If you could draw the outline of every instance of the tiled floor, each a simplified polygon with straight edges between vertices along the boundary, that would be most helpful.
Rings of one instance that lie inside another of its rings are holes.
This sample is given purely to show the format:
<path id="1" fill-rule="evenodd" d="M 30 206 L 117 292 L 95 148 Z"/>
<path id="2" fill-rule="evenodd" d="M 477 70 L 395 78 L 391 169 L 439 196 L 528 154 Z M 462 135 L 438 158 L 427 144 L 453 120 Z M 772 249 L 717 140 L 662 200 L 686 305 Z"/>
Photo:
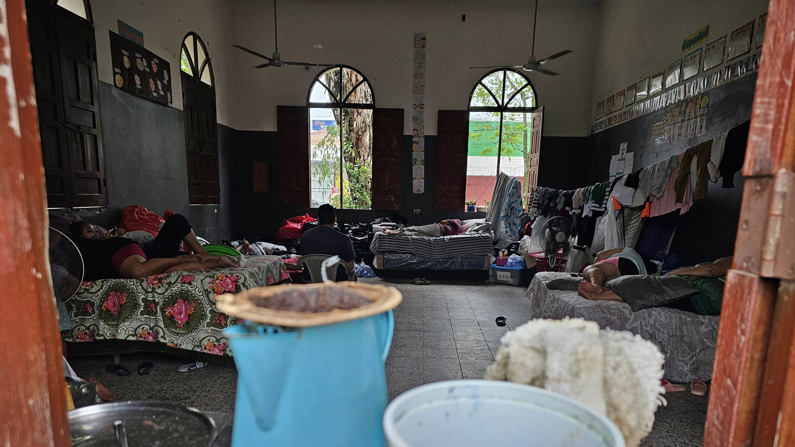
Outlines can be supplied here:
<path id="1" fill-rule="evenodd" d="M 383 282 L 395 286 L 403 294 L 403 302 L 395 311 L 395 330 L 392 347 L 386 365 L 388 391 L 390 399 L 411 388 L 427 383 L 445 380 L 483 378 L 487 367 L 492 363 L 502 335 L 509 330 L 528 321 L 528 307 L 523 296 L 523 288 L 506 285 L 487 285 L 467 283 L 445 283 L 443 287 L 437 284 L 417 285 L 407 282 Z M 495 319 L 500 316 L 506 317 L 507 325 L 502 327 L 496 325 Z"/>
<path id="2" fill-rule="evenodd" d="M 365 281 L 397 287 L 403 295 L 403 302 L 395 310 L 395 330 L 391 349 L 386 365 L 388 395 L 390 400 L 405 391 L 426 383 L 454 379 L 482 378 L 500 344 L 500 339 L 504 333 L 529 321 L 529 304 L 524 295 L 526 288 L 479 282 L 433 282 L 429 285 L 414 285 L 410 280 L 386 281 L 375 278 Z M 173 354 L 138 353 L 122 355 L 122 361 L 130 368 L 145 360 L 155 360 L 155 367 L 149 375 L 120 377 L 105 373 L 104 368 L 113 356 L 106 354 L 69 358 L 80 377 L 95 377 L 115 392 L 120 400 L 163 400 L 193 407 L 208 413 L 222 426 L 232 423 L 237 374 L 233 362 L 220 359 L 195 372 L 177 373 L 175 368 L 191 358 Z M 694 396 L 687 392 L 667 394 L 668 405 L 657 410 L 653 432 L 640 444 L 645 447 L 678 446 L 701 446 L 707 409 L 707 396 Z M 505 316 L 508 324 L 503 328 L 496 325 L 495 318 Z"/>

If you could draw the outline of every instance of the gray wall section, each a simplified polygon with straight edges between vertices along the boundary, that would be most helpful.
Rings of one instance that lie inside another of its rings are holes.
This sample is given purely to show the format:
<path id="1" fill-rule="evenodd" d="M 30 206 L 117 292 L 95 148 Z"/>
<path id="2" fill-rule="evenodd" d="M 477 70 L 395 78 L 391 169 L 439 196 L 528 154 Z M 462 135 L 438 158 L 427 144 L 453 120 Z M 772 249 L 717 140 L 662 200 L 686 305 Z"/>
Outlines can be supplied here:
<path id="1" fill-rule="evenodd" d="M 271 241 L 283 219 L 313 211 L 308 209 L 280 206 L 278 187 L 281 175 L 291 175 L 280 171 L 276 132 L 239 131 L 219 124 L 218 129 L 221 205 L 190 205 L 188 201 L 183 118 L 182 111 L 137 98 L 108 84 L 100 83 L 103 138 L 108 184 L 108 210 L 93 220 L 117 222 L 123 207 L 137 203 L 161 214 L 167 209 L 185 214 L 193 224 L 197 234 L 212 241 L 242 238 Z M 617 153 L 619 144 L 625 140 L 636 155 L 635 168 L 650 165 L 728 130 L 750 117 L 756 75 L 750 75 L 710 91 L 707 133 L 703 136 L 666 145 L 656 145 L 651 139 L 651 125 L 664 119 L 665 111 L 659 111 L 588 137 L 543 137 L 539 184 L 562 189 L 571 189 L 606 180 L 610 156 Z M 743 184 L 736 175 L 735 188 L 723 189 L 720 185 L 710 184 L 707 199 L 696 202 L 690 212 L 682 216 L 672 248 L 684 262 L 698 262 L 730 254 L 733 248 Z M 414 194 L 411 189 L 411 136 L 404 136 L 402 142 L 402 210 L 342 210 L 339 214 L 340 223 L 367 222 L 397 213 L 411 224 L 423 224 L 447 218 L 465 218 L 483 217 L 483 213 L 439 212 L 435 210 L 435 173 L 437 165 L 437 137 L 429 135 L 425 137 L 426 170 L 425 194 Z M 268 162 L 270 175 L 270 193 L 251 192 L 253 161 Z"/>
<path id="2" fill-rule="evenodd" d="M 118 223 L 123 208 L 129 205 L 141 205 L 161 215 L 168 209 L 185 215 L 193 225 L 196 234 L 212 241 L 230 237 L 231 219 L 230 192 L 229 182 L 234 178 L 229 171 L 234 153 L 234 146 L 221 146 L 226 140 L 219 134 L 219 162 L 221 189 L 221 204 L 211 205 L 189 205 L 188 198 L 183 112 L 179 110 L 139 98 L 108 84 L 99 82 L 99 90 L 108 198 L 108 209 L 102 218 L 106 224 Z"/>

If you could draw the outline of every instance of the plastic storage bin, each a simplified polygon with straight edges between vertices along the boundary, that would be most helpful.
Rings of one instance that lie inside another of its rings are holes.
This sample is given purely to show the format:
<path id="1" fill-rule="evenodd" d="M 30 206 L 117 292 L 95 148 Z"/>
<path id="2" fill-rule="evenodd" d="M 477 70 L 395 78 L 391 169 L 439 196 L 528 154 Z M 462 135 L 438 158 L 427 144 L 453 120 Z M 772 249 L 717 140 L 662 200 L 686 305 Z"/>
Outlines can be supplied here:
<path id="1" fill-rule="evenodd" d="M 489 267 L 489 281 L 493 283 L 501 283 L 513 285 L 527 285 L 536 269 L 530 269 L 510 267 L 498 266 L 492 263 Z"/>

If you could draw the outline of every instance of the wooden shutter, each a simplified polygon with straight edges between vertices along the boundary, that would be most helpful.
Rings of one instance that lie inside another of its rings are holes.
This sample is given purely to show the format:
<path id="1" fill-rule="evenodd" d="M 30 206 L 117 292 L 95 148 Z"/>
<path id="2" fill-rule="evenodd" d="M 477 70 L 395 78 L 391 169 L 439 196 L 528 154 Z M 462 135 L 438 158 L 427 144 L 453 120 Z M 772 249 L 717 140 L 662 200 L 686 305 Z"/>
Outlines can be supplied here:
<path id="1" fill-rule="evenodd" d="M 185 121 L 186 151 L 189 188 L 189 200 L 191 204 L 197 204 L 220 203 L 216 107 L 214 88 L 202 82 L 191 75 L 181 71 L 183 98 L 183 106 Z"/>
<path id="2" fill-rule="evenodd" d="M 277 142 L 279 157 L 279 168 L 280 188 L 279 195 L 283 205 L 308 208 L 310 204 L 310 195 L 309 124 L 308 108 L 299 106 L 277 106 Z"/>
<path id="3" fill-rule="evenodd" d="M 403 109 L 375 109 L 373 119 L 372 178 L 372 209 L 395 210 L 401 209 L 401 155 L 402 151 L 401 144 L 403 124 Z"/>
<path id="4" fill-rule="evenodd" d="M 523 199 L 526 207 L 529 207 L 529 194 L 532 186 L 537 186 L 539 166 L 540 150 L 540 144 L 542 135 L 543 113 L 543 106 L 531 114 L 531 144 L 525 160 L 525 170 L 523 186 Z"/>
<path id="5" fill-rule="evenodd" d="M 91 23 L 53 4 L 39 0 L 29 0 L 27 4 L 29 33 L 31 37 L 31 50 L 35 81 L 48 201 L 49 207 L 100 206 L 107 203 L 104 165 L 99 112 L 94 29 Z"/>
<path id="6" fill-rule="evenodd" d="M 438 136 L 436 182 L 436 211 L 463 211 L 465 202 L 467 155 L 468 129 L 468 111 L 449 111 L 439 110 L 438 115 Z"/>

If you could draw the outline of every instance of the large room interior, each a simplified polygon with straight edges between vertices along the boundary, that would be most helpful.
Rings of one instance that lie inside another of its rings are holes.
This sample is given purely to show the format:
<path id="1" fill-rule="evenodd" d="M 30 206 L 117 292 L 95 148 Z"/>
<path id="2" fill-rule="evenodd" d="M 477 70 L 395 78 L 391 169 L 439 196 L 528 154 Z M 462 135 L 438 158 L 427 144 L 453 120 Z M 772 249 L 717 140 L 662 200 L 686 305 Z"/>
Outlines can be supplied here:
<path id="1" fill-rule="evenodd" d="M 686 153 L 693 157 L 696 200 L 676 213 L 674 231 L 667 236 L 661 261 L 687 266 L 735 255 L 734 269 L 750 271 L 764 262 L 751 255 L 737 265 L 743 213 L 751 213 L 742 163 L 745 140 L 735 168 L 715 169 L 710 182 L 700 183 L 706 164 L 689 151 L 757 121 L 760 72 L 769 1 L 492 0 L 175 0 L 167 1 L 13 0 L 25 6 L 40 145 L 44 184 L 42 212 L 50 217 L 71 214 L 109 229 L 118 225 L 131 205 L 188 218 L 196 235 L 215 245 L 242 240 L 283 244 L 277 236 L 288 218 L 317 214 L 318 204 L 336 204 L 338 223 L 368 228 L 384 219 L 416 226 L 452 219 L 490 218 L 488 209 L 466 210 L 471 201 L 488 206 L 500 171 L 511 162 L 497 154 L 480 183 L 474 180 L 473 123 L 490 110 L 488 97 L 478 97 L 489 77 L 508 72 L 532 95 L 515 113 L 533 118 L 519 163 L 524 214 L 532 214 L 529 199 L 550 192 L 579 190 L 655 166 Z M 554 318 L 534 302 L 528 283 L 495 285 L 487 264 L 473 276 L 411 270 L 388 275 L 365 256 L 380 277 L 360 279 L 359 283 L 397 287 L 404 299 L 394 311 L 394 339 L 385 367 L 389 401 L 418 386 L 443 380 L 480 379 L 496 359 L 502 336 L 536 317 Z M 213 414 L 231 442 L 237 371 L 226 344 L 214 359 L 217 337 L 187 349 L 148 349 L 139 342 L 77 343 L 89 325 L 66 336 L 69 361 L 79 376 L 98 378 L 122 400 L 166 400 Z M 741 393 L 731 394 L 729 385 L 716 385 L 716 378 L 761 377 L 759 363 L 723 360 L 712 373 L 711 355 L 736 351 L 740 360 L 754 357 L 745 346 L 728 345 L 718 332 L 718 315 L 695 326 L 709 332 L 705 345 L 711 377 L 682 374 L 670 376 L 685 392 L 669 393 L 643 446 L 704 445 L 756 432 L 761 440 L 777 430 L 761 422 L 744 424 L 730 415 L 759 409 L 760 380 L 743 379 Z M 360 201 L 352 178 L 316 173 L 317 155 L 338 109 L 315 90 L 328 69 L 356 79 L 367 94 L 344 96 L 353 115 L 370 117 L 366 201 Z M 121 377 L 103 368 L 120 357 L 131 364 L 156 359 L 152 375 Z M 767 303 L 767 320 L 758 316 L 749 332 L 767 340 L 776 305 Z M 60 340 L 44 342 L 49 375 L 60 367 Z M 199 358 L 210 364 L 187 374 L 172 373 L 176 365 Z M 267 270 L 265 284 L 289 282 L 283 269 Z M 688 393 L 694 379 L 707 381 L 707 393 Z M 45 438 L 63 439 L 53 427 L 64 427 L 56 414 Z M 775 293 L 769 280 L 749 294 Z M 57 313 L 47 308 L 36 311 L 43 322 Z M 206 312 L 215 320 L 224 315 L 210 303 Z M 215 399 L 196 391 L 213 383 Z M 743 410 L 714 410 L 720 403 L 732 403 Z M 785 385 L 781 374 L 769 373 L 781 391 Z M 58 389 L 51 376 L 40 378 L 50 390 Z M 715 428 L 719 422 L 730 420 L 734 431 Z M 786 354 L 789 341 L 769 346 Z M 37 404 L 55 399 L 43 391 Z M 783 334 L 791 336 L 791 327 L 779 322 Z M 7 439 L 25 440 L 25 434 L 11 433 Z M 762 307 L 745 310 L 756 318 Z M 147 340 L 131 332 L 122 338 Z M 496 317 L 507 317 L 507 324 L 495 324 Z M 201 330 L 216 330 L 206 321 Z M 63 401 L 51 405 L 55 414 Z"/>

